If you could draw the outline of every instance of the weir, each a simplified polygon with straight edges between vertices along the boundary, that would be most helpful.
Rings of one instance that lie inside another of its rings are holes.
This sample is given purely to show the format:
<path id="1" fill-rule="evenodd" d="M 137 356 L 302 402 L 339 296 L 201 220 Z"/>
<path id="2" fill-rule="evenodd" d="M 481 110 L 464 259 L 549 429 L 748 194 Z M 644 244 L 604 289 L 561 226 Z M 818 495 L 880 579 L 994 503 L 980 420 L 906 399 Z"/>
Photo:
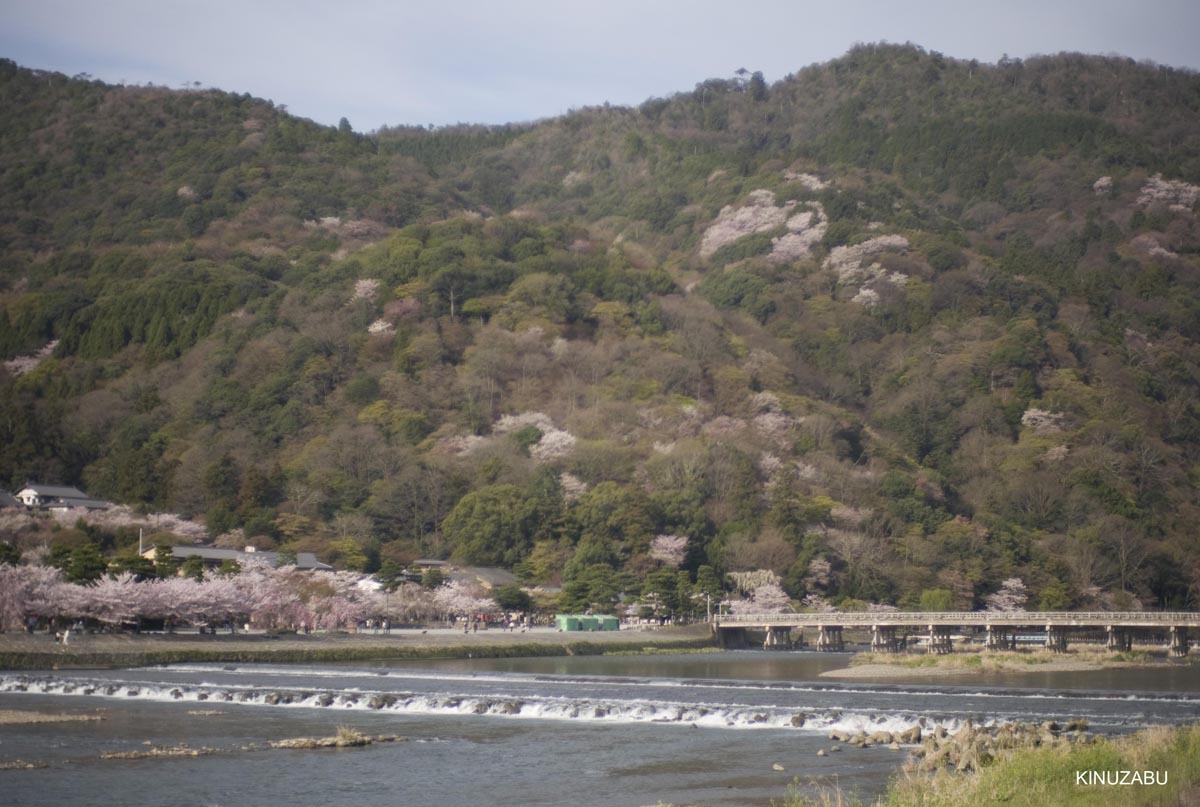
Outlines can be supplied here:
<path id="1" fill-rule="evenodd" d="M 930 653 L 941 654 L 953 652 L 953 635 L 960 633 L 983 632 L 985 650 L 1015 650 L 1019 636 L 1043 636 L 1042 645 L 1053 652 L 1066 652 L 1069 640 L 1093 642 L 1103 635 L 1106 649 L 1115 652 L 1131 650 L 1134 635 L 1165 637 L 1169 654 L 1176 659 L 1187 656 L 1190 649 L 1189 636 L 1200 632 L 1200 612 L 857 612 L 825 613 L 747 614 L 713 616 L 712 627 L 721 647 L 746 646 L 745 629 L 766 631 L 765 648 L 803 646 L 803 629 L 815 631 L 815 648 L 820 651 L 839 651 L 845 648 L 844 629 L 859 629 L 870 634 L 870 648 L 877 652 L 899 652 L 906 648 L 909 634 L 923 635 Z M 801 638 L 793 644 L 790 636 L 794 629 Z"/>

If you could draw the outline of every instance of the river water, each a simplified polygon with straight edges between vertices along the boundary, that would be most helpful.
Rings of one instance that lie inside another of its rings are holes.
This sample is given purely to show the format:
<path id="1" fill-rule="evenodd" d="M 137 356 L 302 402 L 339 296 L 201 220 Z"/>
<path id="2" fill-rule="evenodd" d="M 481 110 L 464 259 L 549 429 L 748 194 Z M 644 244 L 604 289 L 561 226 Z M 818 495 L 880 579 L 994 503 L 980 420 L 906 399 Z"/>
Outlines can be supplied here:
<path id="1" fill-rule="evenodd" d="M 821 671 L 847 665 L 848 655 L 748 651 L 712 654 L 384 662 L 313 666 L 193 664 L 107 671 L 0 673 L 0 708 L 101 715 L 98 721 L 0 726 L 0 764 L 20 759 L 44 768 L 0 770 L 0 805 L 71 806 L 323 807 L 329 805 L 428 807 L 506 805 L 633 807 L 661 802 L 718 807 L 763 807 L 784 796 L 795 778 L 802 789 L 833 782 L 868 799 L 881 792 L 905 754 L 877 746 L 817 756 L 832 729 L 900 730 L 919 722 L 954 729 L 966 722 L 1086 719 L 1097 733 L 1122 733 L 1145 726 L 1200 721 L 1200 666 L 1189 664 L 1080 673 L 1021 673 L 934 682 L 838 682 L 817 677 Z M 248 745 L 301 736 L 332 736 L 339 726 L 352 726 L 370 734 L 400 734 L 408 741 L 341 750 L 239 750 Z M 182 744 L 219 750 L 213 755 L 172 759 L 103 760 L 100 754 Z"/>

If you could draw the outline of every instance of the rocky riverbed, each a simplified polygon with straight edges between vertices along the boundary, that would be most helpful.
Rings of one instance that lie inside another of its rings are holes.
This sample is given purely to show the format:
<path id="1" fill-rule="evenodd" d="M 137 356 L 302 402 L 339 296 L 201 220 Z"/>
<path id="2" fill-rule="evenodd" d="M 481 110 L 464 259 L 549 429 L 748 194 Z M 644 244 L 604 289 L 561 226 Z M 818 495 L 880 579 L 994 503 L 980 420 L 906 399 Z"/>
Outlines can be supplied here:
<path id="1" fill-rule="evenodd" d="M 942 726 L 928 728 L 919 724 L 902 731 L 851 732 L 831 731 L 828 738 L 835 742 L 827 749 L 818 750 L 818 757 L 842 750 L 843 745 L 856 748 L 884 747 L 897 752 L 907 747 L 909 755 L 905 765 L 907 770 L 926 773 L 944 769 L 960 772 L 974 771 L 1014 751 L 1032 748 L 1066 748 L 1095 741 L 1086 721 L 1076 720 L 1061 724 L 1050 720 L 1042 723 L 1011 722 L 989 726 L 978 726 L 969 721 L 952 733 Z"/>

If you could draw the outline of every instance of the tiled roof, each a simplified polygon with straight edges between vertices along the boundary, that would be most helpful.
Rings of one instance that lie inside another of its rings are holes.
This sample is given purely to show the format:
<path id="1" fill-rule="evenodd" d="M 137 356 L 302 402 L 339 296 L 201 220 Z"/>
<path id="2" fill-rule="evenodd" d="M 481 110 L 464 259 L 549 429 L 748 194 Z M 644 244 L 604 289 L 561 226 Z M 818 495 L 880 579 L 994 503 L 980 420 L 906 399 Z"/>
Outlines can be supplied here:
<path id="1" fill-rule="evenodd" d="M 30 484 L 21 490 L 32 490 L 39 496 L 51 498 L 76 499 L 91 499 L 87 494 L 75 487 L 63 486 L 56 486 L 37 484 Z"/>
<path id="2" fill-rule="evenodd" d="M 184 560 L 192 556 L 198 556 L 206 560 L 234 560 L 241 562 L 260 560 L 273 566 L 281 565 L 281 553 L 269 551 L 246 552 L 238 550 L 201 546 L 172 546 L 172 553 L 177 560 Z M 310 570 L 331 570 L 332 567 L 318 560 L 313 552 L 300 552 L 296 554 L 296 568 Z"/>

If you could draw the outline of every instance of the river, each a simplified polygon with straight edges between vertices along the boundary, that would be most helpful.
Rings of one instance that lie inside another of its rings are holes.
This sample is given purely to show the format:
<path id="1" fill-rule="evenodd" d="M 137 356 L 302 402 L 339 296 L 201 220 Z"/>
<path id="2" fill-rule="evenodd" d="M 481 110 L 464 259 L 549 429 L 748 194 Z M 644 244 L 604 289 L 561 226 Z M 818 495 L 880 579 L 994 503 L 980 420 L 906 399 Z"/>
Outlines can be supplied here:
<path id="1" fill-rule="evenodd" d="M 101 715 L 102 721 L 0 725 L 0 764 L 22 759 L 45 767 L 0 770 L 0 803 L 26 807 L 195 805 L 199 807 L 324 807 L 330 805 L 430 807 L 498 805 L 624 807 L 666 803 L 728 807 L 761 807 L 784 797 L 794 778 L 804 787 L 835 782 L 866 800 L 881 792 L 905 754 L 880 747 L 817 754 L 833 729 L 899 730 L 920 722 L 954 729 L 964 722 L 1086 720 L 1097 733 L 1122 733 L 1149 725 L 1200 721 L 1200 667 L 1190 664 L 1077 673 L 1019 673 L 930 681 L 837 683 L 818 674 L 847 664 L 848 654 L 740 652 L 671 655 L 383 662 L 315 666 L 194 664 L 102 671 L 0 673 L 0 708 Z M 400 734 L 408 741 L 337 750 L 268 750 L 264 743 L 294 736 L 332 736 L 339 726 L 352 726 L 370 734 Z M 101 753 L 183 745 L 217 749 L 213 755 L 170 759 L 102 760 Z"/>

